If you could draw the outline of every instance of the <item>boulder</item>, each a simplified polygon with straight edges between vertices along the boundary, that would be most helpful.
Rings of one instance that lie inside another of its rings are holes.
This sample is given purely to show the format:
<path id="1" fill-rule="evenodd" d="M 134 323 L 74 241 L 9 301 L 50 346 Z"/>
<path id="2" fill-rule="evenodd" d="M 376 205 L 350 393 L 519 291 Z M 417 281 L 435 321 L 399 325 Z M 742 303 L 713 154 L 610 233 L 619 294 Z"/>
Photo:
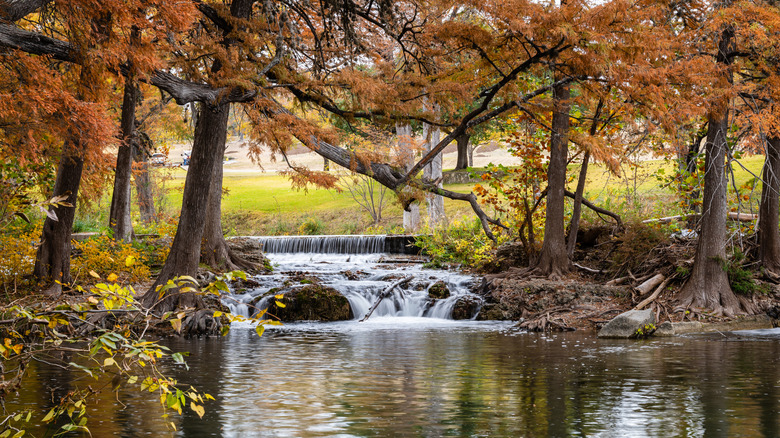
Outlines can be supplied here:
<path id="1" fill-rule="evenodd" d="M 482 301 L 479 297 L 467 295 L 462 297 L 458 298 L 453 308 L 451 318 L 457 320 L 464 320 L 473 318 L 479 311 L 481 307 Z"/>
<path id="2" fill-rule="evenodd" d="M 445 299 L 450 296 L 450 292 L 446 284 L 442 281 L 438 281 L 431 285 L 428 289 L 428 297 L 435 300 L 438 299 Z"/>
<path id="3" fill-rule="evenodd" d="M 649 336 L 655 329 L 655 314 L 649 309 L 644 310 L 632 310 L 619 315 L 605 325 L 598 333 L 598 338 L 643 338 Z"/>
<path id="4" fill-rule="evenodd" d="M 315 284 L 312 284 L 286 292 L 281 301 L 286 307 L 277 306 L 274 299 L 268 309 L 268 314 L 276 317 L 283 322 L 289 322 L 309 320 L 320 321 L 340 321 L 354 319 L 351 307 L 347 299 L 335 289 Z"/>

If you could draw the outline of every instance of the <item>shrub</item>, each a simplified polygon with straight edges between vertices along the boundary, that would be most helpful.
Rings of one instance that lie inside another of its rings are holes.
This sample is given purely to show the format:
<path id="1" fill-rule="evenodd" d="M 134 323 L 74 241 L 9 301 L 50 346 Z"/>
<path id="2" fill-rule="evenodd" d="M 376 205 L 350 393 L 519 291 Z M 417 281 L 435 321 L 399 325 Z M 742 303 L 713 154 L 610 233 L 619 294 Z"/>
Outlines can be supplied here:
<path id="1" fill-rule="evenodd" d="M 483 232 L 480 221 L 475 218 L 471 221 L 456 221 L 445 228 L 438 228 L 429 233 L 418 236 L 416 243 L 431 259 L 431 266 L 440 266 L 451 263 L 459 264 L 476 269 L 481 269 L 493 260 L 493 251 L 495 244 Z"/>
<path id="2" fill-rule="evenodd" d="M 308 217 L 299 227 L 299 233 L 303 235 L 316 235 L 323 234 L 325 230 L 325 227 L 321 220 L 315 217 Z"/>
<path id="3" fill-rule="evenodd" d="M 137 282 L 148 280 L 150 273 L 148 264 L 157 262 L 167 250 L 148 245 L 123 243 L 115 241 L 106 236 L 102 235 L 82 241 L 76 241 L 73 246 L 77 254 L 72 260 L 71 268 L 74 278 L 80 278 L 83 283 L 93 273 L 105 278 L 114 272 L 124 281 Z"/>
<path id="4" fill-rule="evenodd" d="M 17 233 L 0 234 L 0 253 L 2 253 L 2 257 L 0 257 L 0 281 L 4 286 L 13 285 L 14 289 L 19 284 L 24 276 L 31 274 L 34 265 L 37 248 L 41 233 L 41 224 L 25 232 Z"/>

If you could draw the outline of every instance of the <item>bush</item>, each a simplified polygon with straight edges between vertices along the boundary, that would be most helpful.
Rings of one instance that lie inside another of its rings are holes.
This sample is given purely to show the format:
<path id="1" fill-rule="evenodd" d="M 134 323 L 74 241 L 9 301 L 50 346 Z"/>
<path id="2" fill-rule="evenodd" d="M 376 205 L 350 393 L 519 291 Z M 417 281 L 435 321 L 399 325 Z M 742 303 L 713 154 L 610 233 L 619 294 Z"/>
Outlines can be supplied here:
<path id="1" fill-rule="evenodd" d="M 23 277 L 32 273 L 33 268 L 35 261 L 36 252 L 41 233 L 41 224 L 25 232 L 17 233 L 0 234 L 0 253 L 2 253 L 2 257 L 0 257 L 0 281 L 4 286 L 13 285 L 14 287 L 20 283 Z"/>
<path id="2" fill-rule="evenodd" d="M 303 235 L 316 235 L 323 234 L 325 230 L 325 227 L 321 220 L 315 217 L 308 217 L 299 227 L 299 233 Z"/>
<path id="3" fill-rule="evenodd" d="M 157 263 L 165 258 L 168 249 L 142 243 L 127 243 L 114 241 L 107 236 L 102 235 L 82 241 L 76 241 L 73 246 L 77 254 L 72 260 L 71 266 L 73 278 L 79 278 L 82 283 L 94 273 L 104 278 L 113 273 L 118 275 L 123 281 L 138 282 L 147 280 L 151 274 L 148 265 Z"/>
<path id="4" fill-rule="evenodd" d="M 456 221 L 445 228 L 439 228 L 431 232 L 418 236 L 415 244 L 431 257 L 431 266 L 440 266 L 452 263 L 463 265 L 475 269 L 482 269 L 489 263 L 493 261 L 493 251 L 496 245 L 485 234 L 478 219 L 474 218 L 473 220 L 464 222 Z"/>

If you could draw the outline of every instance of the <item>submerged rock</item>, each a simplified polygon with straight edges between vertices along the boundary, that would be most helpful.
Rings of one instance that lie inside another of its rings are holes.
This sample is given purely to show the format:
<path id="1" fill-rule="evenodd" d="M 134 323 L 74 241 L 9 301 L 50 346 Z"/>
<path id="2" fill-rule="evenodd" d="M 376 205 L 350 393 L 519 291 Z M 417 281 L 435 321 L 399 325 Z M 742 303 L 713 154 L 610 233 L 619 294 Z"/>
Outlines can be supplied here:
<path id="1" fill-rule="evenodd" d="M 656 329 L 655 324 L 655 314 L 649 309 L 644 310 L 632 310 L 619 315 L 605 325 L 598 333 L 598 338 L 640 338 L 648 336 Z"/>
<path id="2" fill-rule="evenodd" d="M 457 300 L 452 310 L 451 318 L 457 320 L 461 320 L 472 319 L 479 312 L 482 302 L 480 298 L 473 296 L 467 295 L 457 299 Z"/>
<path id="3" fill-rule="evenodd" d="M 431 285 L 428 290 L 428 297 L 432 299 L 445 299 L 450 297 L 450 291 L 446 284 L 442 281 L 438 281 Z"/>
<path id="4" fill-rule="evenodd" d="M 268 309 L 269 314 L 275 316 L 284 322 L 289 322 L 309 320 L 320 321 L 336 321 L 349 320 L 354 318 L 350 305 L 346 297 L 334 289 L 315 284 L 311 284 L 285 293 L 281 301 L 286 307 L 278 307 L 273 300 Z"/>

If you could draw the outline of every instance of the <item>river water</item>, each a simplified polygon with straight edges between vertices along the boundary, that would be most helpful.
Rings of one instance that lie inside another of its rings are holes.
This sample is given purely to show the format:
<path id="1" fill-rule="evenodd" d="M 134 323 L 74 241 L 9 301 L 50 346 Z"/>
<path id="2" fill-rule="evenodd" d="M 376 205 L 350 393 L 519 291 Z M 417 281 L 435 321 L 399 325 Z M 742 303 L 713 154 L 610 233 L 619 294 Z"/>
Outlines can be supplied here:
<path id="1" fill-rule="evenodd" d="M 377 437 L 395 436 L 520 437 L 669 437 L 780 436 L 780 330 L 770 330 L 630 341 L 597 339 L 593 333 L 532 334 L 516 330 L 511 323 L 459 321 L 410 314 L 393 306 L 363 322 L 297 323 L 268 328 L 262 338 L 247 324 L 234 324 L 228 336 L 164 341 L 173 351 L 189 351 L 188 370 L 179 365 L 165 365 L 176 378 L 214 396 L 201 420 L 191 411 L 164 419 L 155 395 L 142 394 L 132 388 L 104 393 L 90 408 L 90 426 L 93 436 L 262 437 Z M 78 383 L 98 384 L 44 363 L 33 364 L 28 381 L 9 405 L 35 408 L 45 413 L 52 403 Z M 276 257 L 277 271 L 303 269 L 305 264 L 329 282 L 340 283 L 323 272 L 325 264 L 340 270 L 345 267 L 332 258 L 320 264 L 313 255 L 305 263 L 290 255 Z M 366 289 L 380 289 L 385 273 L 368 273 L 357 279 Z M 464 285 L 465 277 L 447 272 L 428 272 L 429 280 L 444 279 L 451 285 Z M 396 266 L 408 274 L 420 269 L 419 265 Z M 284 265 L 284 258 L 299 260 L 297 265 Z M 178 430 L 171 432 L 165 423 L 173 422 Z M 386 264 L 378 264 L 376 270 L 392 269 Z M 360 286 L 348 293 L 359 294 Z"/>

